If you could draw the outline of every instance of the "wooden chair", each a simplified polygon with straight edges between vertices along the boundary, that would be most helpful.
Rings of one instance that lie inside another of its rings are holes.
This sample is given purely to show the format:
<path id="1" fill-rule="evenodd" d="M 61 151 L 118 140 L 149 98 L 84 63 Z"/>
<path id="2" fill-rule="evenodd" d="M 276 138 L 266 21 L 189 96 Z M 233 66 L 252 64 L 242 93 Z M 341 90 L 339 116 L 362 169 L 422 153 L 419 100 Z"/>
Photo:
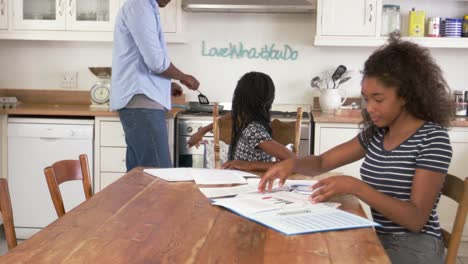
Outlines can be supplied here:
<path id="1" fill-rule="evenodd" d="M 284 145 L 292 143 L 293 145 L 293 151 L 296 155 L 299 153 L 300 133 L 303 109 L 299 106 L 297 110 L 296 121 L 294 122 L 285 122 L 275 119 L 272 122 L 272 138 L 276 141 Z M 229 145 L 231 144 L 232 125 L 232 121 L 229 119 L 219 119 L 218 106 L 215 102 L 213 109 L 213 122 L 214 144 L 214 160 L 215 168 L 221 168 L 220 147 L 219 142 L 220 140 Z"/>
<path id="2" fill-rule="evenodd" d="M 293 143 L 293 154 L 294 152 L 297 156 L 299 152 L 300 135 L 301 129 L 302 115 L 303 111 L 301 107 L 298 107 L 297 111 L 296 120 L 295 122 L 283 122 L 277 119 L 274 119 L 271 124 L 272 128 L 272 138 L 276 141 L 284 145 L 288 144 Z"/>
<path id="3" fill-rule="evenodd" d="M 74 180 L 81 180 L 83 184 L 84 192 L 86 200 L 91 199 L 92 193 L 87 155 L 82 153 L 79 157 L 79 160 L 65 160 L 59 161 L 55 163 L 51 166 L 45 168 L 44 171 L 52 201 L 54 205 L 56 211 L 59 218 L 65 214 L 65 210 L 63 201 L 59 186 L 61 183 Z"/>
<path id="4" fill-rule="evenodd" d="M 8 248 L 10 250 L 17 246 L 16 231 L 15 233 L 14 225 L 12 209 L 7 180 L 3 178 L 0 178 L 0 211 L 3 221 L 4 230 Z"/>
<path id="5" fill-rule="evenodd" d="M 453 227 L 452 228 L 451 233 L 446 230 L 442 228 L 442 233 L 446 249 L 447 247 L 447 253 L 445 263 L 448 264 L 452 264 L 456 263 L 456 259 L 458 250 L 463 232 L 465 222 L 468 210 L 468 177 L 463 180 L 451 174 L 447 174 L 446 176 L 444 185 L 442 191 L 442 195 L 446 196 L 451 199 L 458 203 L 458 205 Z"/>

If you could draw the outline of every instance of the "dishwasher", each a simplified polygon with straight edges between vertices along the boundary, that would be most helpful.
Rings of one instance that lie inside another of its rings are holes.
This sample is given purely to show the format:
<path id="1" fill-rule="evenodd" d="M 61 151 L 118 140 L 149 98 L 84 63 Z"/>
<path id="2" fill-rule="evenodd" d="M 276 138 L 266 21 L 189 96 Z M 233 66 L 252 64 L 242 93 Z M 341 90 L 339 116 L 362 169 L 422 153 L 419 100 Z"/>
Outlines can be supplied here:
<path id="1" fill-rule="evenodd" d="M 93 143 L 94 119 L 48 118 L 12 117 L 8 119 L 7 147 L 8 149 L 7 164 L 9 186 L 16 234 L 19 239 L 27 239 L 58 218 L 56 214 L 50 195 L 44 173 L 44 168 L 59 160 L 72 159 L 77 160 L 80 154 L 87 154 L 90 168 L 91 184 L 93 184 Z M 81 181 L 73 181 L 61 184 L 60 188 L 64 202 L 66 212 L 83 202 L 85 198 Z"/>

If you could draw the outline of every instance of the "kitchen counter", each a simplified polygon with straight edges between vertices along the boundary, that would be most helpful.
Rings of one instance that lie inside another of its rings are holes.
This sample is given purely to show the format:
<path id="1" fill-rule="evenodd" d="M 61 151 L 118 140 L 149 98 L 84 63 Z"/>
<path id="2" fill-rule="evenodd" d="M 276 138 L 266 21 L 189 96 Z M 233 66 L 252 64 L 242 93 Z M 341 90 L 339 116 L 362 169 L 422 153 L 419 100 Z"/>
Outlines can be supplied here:
<path id="1" fill-rule="evenodd" d="M 118 113 L 107 109 L 97 108 L 90 108 L 91 101 L 89 95 L 89 91 L 81 90 L 68 91 L 64 90 L 14 89 L 0 89 L 0 96 L 5 96 L 16 97 L 20 103 L 15 108 L 1 109 L 0 107 L 0 114 L 13 115 L 51 116 L 71 116 L 94 117 L 117 117 Z M 177 97 L 172 97 L 172 104 L 185 105 L 185 95 Z M 185 110 L 177 107 L 167 113 L 167 118 L 174 118 L 178 112 Z"/>
<path id="2" fill-rule="evenodd" d="M 33 104 L 20 104 L 14 108 L 4 109 L 0 109 L 0 114 L 15 115 L 26 115 L 49 116 L 77 116 L 100 117 L 117 117 L 118 113 L 114 111 L 110 111 L 106 109 L 92 108 L 87 105 L 55 105 Z M 185 109 L 178 108 L 174 108 L 170 111 L 168 111 L 166 117 L 169 118 L 174 118 L 178 112 L 182 111 Z"/>
<path id="3" fill-rule="evenodd" d="M 357 110 L 339 110 L 334 114 L 330 114 L 324 113 L 320 111 L 312 111 L 313 119 L 315 123 L 353 123 L 358 124 L 362 120 L 361 115 L 361 109 Z M 452 121 L 451 126 L 456 127 L 468 127 L 468 117 L 458 117 Z"/>

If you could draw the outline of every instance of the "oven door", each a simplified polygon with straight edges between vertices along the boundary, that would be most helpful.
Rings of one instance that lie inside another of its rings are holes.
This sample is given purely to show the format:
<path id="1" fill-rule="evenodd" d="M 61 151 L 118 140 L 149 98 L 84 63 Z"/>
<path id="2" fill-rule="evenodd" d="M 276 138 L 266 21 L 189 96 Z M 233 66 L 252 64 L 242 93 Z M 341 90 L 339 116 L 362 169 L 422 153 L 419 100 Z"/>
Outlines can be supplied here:
<path id="1" fill-rule="evenodd" d="M 204 168 L 205 163 L 204 160 L 205 145 L 201 143 L 198 148 L 194 147 L 190 148 L 188 146 L 188 141 L 190 138 L 190 136 L 184 136 L 178 135 L 178 146 L 177 167 L 183 167 Z"/>

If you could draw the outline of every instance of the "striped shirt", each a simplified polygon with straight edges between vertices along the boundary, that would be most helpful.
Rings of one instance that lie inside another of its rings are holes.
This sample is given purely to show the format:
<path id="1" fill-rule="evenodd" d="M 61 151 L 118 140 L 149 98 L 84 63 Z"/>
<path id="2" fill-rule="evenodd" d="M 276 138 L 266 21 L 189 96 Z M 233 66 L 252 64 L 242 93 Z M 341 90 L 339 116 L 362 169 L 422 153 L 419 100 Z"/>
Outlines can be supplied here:
<path id="1" fill-rule="evenodd" d="M 444 173 L 446 173 L 450 164 L 452 152 L 448 134 L 445 129 L 434 123 L 426 122 L 414 134 L 392 150 L 388 151 L 384 150 L 383 143 L 383 138 L 388 129 L 380 129 L 376 131 L 368 144 L 365 140 L 364 131 L 359 134 L 358 138 L 361 144 L 367 151 L 364 161 L 361 166 L 360 172 L 362 180 L 380 192 L 399 200 L 406 201 L 410 201 L 414 174 L 417 168 Z M 376 228 L 377 232 L 382 233 L 402 234 L 412 232 L 407 229 L 397 224 L 386 218 L 376 210 L 372 209 L 373 220 L 383 226 Z M 436 210 L 441 194 L 440 191 L 428 220 L 420 232 L 437 237 L 441 239 L 441 234 L 439 220 Z"/>

